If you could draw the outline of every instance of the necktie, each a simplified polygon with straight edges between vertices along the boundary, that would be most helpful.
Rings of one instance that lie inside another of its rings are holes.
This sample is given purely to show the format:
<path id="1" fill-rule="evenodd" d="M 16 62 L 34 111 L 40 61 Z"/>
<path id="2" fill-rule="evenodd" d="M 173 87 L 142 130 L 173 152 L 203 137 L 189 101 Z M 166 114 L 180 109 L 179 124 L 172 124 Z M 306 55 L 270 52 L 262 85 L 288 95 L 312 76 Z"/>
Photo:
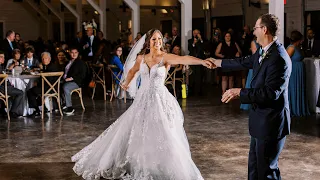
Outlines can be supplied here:
<path id="1" fill-rule="evenodd" d="M 262 56 L 264 52 L 263 48 L 260 48 L 259 51 L 259 55 Z"/>
<path id="2" fill-rule="evenodd" d="M 310 50 L 312 49 L 311 44 L 311 40 L 309 40 L 308 47 L 309 51 Z"/>
<path id="3" fill-rule="evenodd" d="M 260 48 L 259 51 L 260 58 L 259 59 L 259 64 L 261 64 L 262 60 L 263 57 L 261 56 L 265 53 L 264 52 L 263 48 Z"/>
<path id="4" fill-rule="evenodd" d="M 28 62 L 28 66 L 31 67 L 31 60 L 29 58 Z"/>
<path id="5" fill-rule="evenodd" d="M 10 40 L 9 42 L 10 46 L 13 51 L 13 49 L 12 42 Z"/>

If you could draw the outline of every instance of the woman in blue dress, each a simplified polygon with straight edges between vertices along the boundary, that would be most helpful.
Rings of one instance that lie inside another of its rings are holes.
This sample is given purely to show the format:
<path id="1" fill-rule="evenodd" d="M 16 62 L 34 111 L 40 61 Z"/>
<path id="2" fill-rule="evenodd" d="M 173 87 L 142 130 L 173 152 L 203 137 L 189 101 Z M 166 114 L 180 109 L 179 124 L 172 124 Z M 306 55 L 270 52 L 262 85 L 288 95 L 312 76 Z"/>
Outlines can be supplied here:
<path id="1" fill-rule="evenodd" d="M 287 47 L 287 51 L 292 61 L 292 72 L 290 78 L 288 90 L 289 94 L 289 100 L 291 115 L 294 116 L 306 116 L 310 114 L 306 99 L 305 74 L 305 69 L 303 61 L 303 55 L 301 49 L 301 44 L 303 40 L 303 35 L 298 31 L 292 31 L 290 39 L 291 40 L 291 44 Z"/>
<path id="2" fill-rule="evenodd" d="M 250 85 L 253 74 L 253 69 L 249 69 L 248 75 L 247 76 L 245 88 L 250 88 Z M 257 40 L 253 40 L 251 43 L 251 48 L 250 48 L 253 55 L 260 47 L 260 45 L 255 41 Z M 249 110 L 251 108 L 251 104 L 241 104 L 240 107 L 240 109 L 245 110 Z"/>

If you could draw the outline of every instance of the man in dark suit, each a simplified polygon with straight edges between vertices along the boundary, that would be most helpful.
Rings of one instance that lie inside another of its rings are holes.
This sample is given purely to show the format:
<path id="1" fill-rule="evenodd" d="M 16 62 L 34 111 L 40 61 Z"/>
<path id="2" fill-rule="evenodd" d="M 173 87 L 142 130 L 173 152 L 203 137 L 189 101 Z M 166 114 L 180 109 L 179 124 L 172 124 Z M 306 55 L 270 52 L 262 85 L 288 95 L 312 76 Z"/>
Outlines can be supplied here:
<path id="1" fill-rule="evenodd" d="M 237 70 L 253 68 L 253 77 L 251 81 L 251 88 L 240 88 L 230 89 L 224 94 L 221 101 L 227 103 L 233 99 L 240 98 L 241 104 L 253 104 L 249 116 L 249 130 L 251 138 L 248 167 L 248 179 L 251 180 L 281 179 L 280 172 L 278 165 L 278 158 L 284 146 L 286 137 L 290 132 L 290 113 L 288 101 L 288 85 L 292 67 L 290 58 L 282 44 L 275 40 L 279 26 L 279 20 L 276 16 L 269 14 L 263 14 L 257 21 L 254 28 L 254 34 L 257 38 L 257 42 L 263 47 L 250 57 L 249 56 L 232 60 L 212 60 L 217 67 L 232 69 Z"/>
<path id="2" fill-rule="evenodd" d="M 195 57 L 202 59 L 205 59 L 204 48 L 204 41 L 198 29 L 194 29 L 196 30 L 193 30 L 193 36 L 192 38 L 188 40 L 188 45 L 189 55 Z M 202 95 L 202 84 L 204 76 L 204 68 L 201 66 L 191 66 L 191 68 L 193 71 L 192 75 L 190 77 L 190 95 Z"/>
<path id="3" fill-rule="evenodd" d="M 86 61 L 92 62 L 95 55 L 98 50 L 99 46 L 99 41 L 98 37 L 94 36 L 93 32 L 93 28 L 90 26 L 88 26 L 86 31 L 87 35 L 84 39 L 83 44 L 84 42 L 83 51 L 83 57 L 85 58 L 85 62 Z"/>
<path id="4" fill-rule="evenodd" d="M 179 35 L 178 36 L 178 31 L 177 27 L 173 27 L 172 30 L 172 39 L 170 43 L 171 44 L 171 48 L 170 52 L 172 51 L 174 47 L 178 45 L 179 46 L 181 46 L 181 39 Z"/>
<path id="5" fill-rule="evenodd" d="M 22 106 L 24 105 L 23 100 L 24 95 L 23 91 L 20 90 L 12 86 L 10 82 L 8 80 L 7 85 L 7 93 L 10 97 L 11 100 L 12 96 L 14 98 L 13 101 L 10 111 L 11 113 L 11 117 L 15 117 L 22 116 L 23 114 L 24 107 Z M 6 70 L 5 69 L 4 65 L 5 59 L 5 53 L 1 51 L 0 52 L 0 73 L 1 73 Z M 5 111 L 5 107 L 3 101 L 0 101 L 0 114 L 5 116 L 7 114 Z M 0 87 L 0 91 L 1 93 L 5 93 L 5 87 L 3 83 Z"/>
<path id="6" fill-rule="evenodd" d="M 87 67 L 85 63 L 80 59 L 79 58 L 79 53 L 76 47 L 70 49 L 70 55 L 71 59 L 67 65 L 65 69 L 65 73 L 63 77 L 63 78 L 65 82 L 63 86 L 64 95 L 66 103 L 66 108 L 65 112 L 68 116 L 74 113 L 74 108 L 72 107 L 71 92 L 72 91 L 82 86 L 86 77 L 87 71 Z"/>
<path id="7" fill-rule="evenodd" d="M 307 57 L 311 57 L 313 56 L 318 57 L 320 54 L 320 41 L 314 38 L 315 34 L 312 28 L 307 31 L 307 38 L 303 43 L 303 48 L 305 52 L 305 56 Z"/>
<path id="8" fill-rule="evenodd" d="M 24 66 L 30 68 L 28 69 L 39 68 L 39 64 L 40 64 L 39 60 L 34 56 L 35 48 L 34 50 L 33 46 L 28 46 L 26 49 L 25 54 L 26 52 L 26 56 L 24 60 L 23 59 L 24 63 Z"/>
<path id="9" fill-rule="evenodd" d="M 37 85 L 27 91 L 27 95 L 28 99 L 29 107 L 35 109 L 35 112 L 31 115 L 34 116 L 39 116 L 40 114 L 39 104 L 37 98 L 41 96 L 42 92 L 42 80 L 40 80 Z M 58 72 L 59 70 L 59 66 L 58 68 L 57 63 L 53 63 L 51 60 L 51 54 L 48 52 L 44 52 L 41 54 L 42 64 L 40 68 L 41 68 L 43 72 Z M 47 79 L 52 85 L 57 79 L 57 77 L 47 77 Z M 46 92 L 49 88 L 48 84 L 46 82 L 44 85 L 44 91 Z"/>
<path id="10" fill-rule="evenodd" d="M 15 47 L 15 43 L 13 43 L 15 39 L 15 32 L 11 30 L 8 30 L 6 34 L 6 38 L 2 41 L 1 45 L 1 49 L 5 54 L 5 60 L 4 65 L 6 65 L 8 60 L 11 59 L 12 59 L 12 53 L 13 49 L 17 48 Z"/>

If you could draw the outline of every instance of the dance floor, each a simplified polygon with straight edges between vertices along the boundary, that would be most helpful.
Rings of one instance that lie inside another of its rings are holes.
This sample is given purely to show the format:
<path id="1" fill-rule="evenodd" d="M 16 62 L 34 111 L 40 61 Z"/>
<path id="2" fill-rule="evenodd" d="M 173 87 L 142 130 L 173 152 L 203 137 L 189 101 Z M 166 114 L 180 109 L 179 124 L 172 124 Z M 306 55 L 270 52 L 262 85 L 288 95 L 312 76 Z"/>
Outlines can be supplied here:
<path id="1" fill-rule="evenodd" d="M 72 170 L 73 164 L 70 159 L 72 155 L 91 142 L 113 122 L 130 106 L 131 102 L 124 104 L 122 100 L 108 101 L 103 101 L 101 97 L 97 97 L 94 101 L 85 97 L 86 112 L 83 112 L 80 105 L 75 106 L 75 115 L 60 117 L 59 113 L 48 114 L 43 121 L 39 118 L 22 118 L 12 119 L 10 123 L 3 118 L 0 119 L 0 180 L 76 180 L 81 178 L 74 174 Z M 230 104 L 221 104 L 217 88 L 213 88 L 210 96 L 196 97 L 191 97 L 185 100 L 179 100 L 185 116 L 185 129 L 189 140 L 193 158 L 205 180 L 237 180 L 247 179 L 247 156 L 249 147 L 248 120 L 247 112 L 239 111 L 239 101 L 235 101 Z M 320 176 L 320 117 L 314 115 L 306 118 L 294 118 L 292 122 L 292 133 L 287 138 L 285 147 L 280 157 L 279 165 L 284 180 L 317 180 Z M 75 96 L 73 103 L 78 105 L 79 99 Z"/>

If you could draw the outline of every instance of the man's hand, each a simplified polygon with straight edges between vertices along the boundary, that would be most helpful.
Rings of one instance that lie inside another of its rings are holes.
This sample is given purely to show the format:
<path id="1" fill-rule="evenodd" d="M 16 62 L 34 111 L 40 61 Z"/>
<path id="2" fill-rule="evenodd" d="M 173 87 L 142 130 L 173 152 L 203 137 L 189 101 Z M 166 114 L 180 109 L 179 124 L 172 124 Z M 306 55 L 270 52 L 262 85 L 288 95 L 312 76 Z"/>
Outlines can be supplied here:
<path id="1" fill-rule="evenodd" d="M 208 58 L 205 60 L 207 60 L 214 64 L 214 68 L 212 69 L 218 68 L 216 67 L 221 67 L 221 62 L 223 61 L 212 58 Z"/>
<path id="2" fill-rule="evenodd" d="M 240 94 L 241 88 L 234 88 L 227 90 L 223 95 L 221 101 L 225 103 L 229 103 L 230 101 L 234 99 L 238 99 L 240 96 Z"/>
<path id="3" fill-rule="evenodd" d="M 73 80 L 72 76 L 71 78 L 66 78 L 65 81 L 68 82 Z"/>
<path id="4" fill-rule="evenodd" d="M 200 41 L 202 41 L 201 34 L 199 33 L 198 32 L 197 36 Z"/>

